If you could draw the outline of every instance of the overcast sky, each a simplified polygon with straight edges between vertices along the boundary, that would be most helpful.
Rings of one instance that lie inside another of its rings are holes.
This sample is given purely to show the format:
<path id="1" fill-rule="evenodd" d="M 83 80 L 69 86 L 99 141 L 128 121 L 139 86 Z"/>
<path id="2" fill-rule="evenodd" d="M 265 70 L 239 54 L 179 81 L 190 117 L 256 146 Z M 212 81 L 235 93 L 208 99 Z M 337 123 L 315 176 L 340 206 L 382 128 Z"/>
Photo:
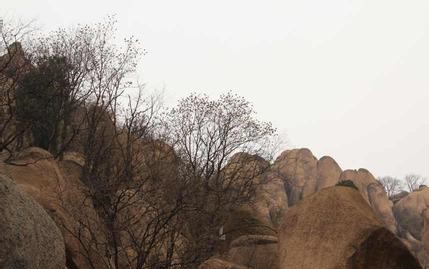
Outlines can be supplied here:
<path id="1" fill-rule="evenodd" d="M 429 0 L 294 0 L 273 1 L 227 0 L 206 1 L 200 0 L 143 1 L 45 0 L 5 0 L 0 5 L 0 16 L 35 20 L 46 31 L 62 26 L 99 21 L 107 15 L 116 14 L 119 21 L 119 32 L 121 36 L 133 35 L 139 38 L 148 53 L 141 62 L 140 77 L 152 89 L 165 89 L 166 104 L 173 104 L 177 99 L 193 91 L 204 92 L 214 95 L 230 90 L 244 96 L 253 103 L 261 119 L 272 121 L 287 137 L 290 147 L 308 147 L 318 157 L 329 155 L 335 158 L 343 169 L 365 167 L 377 176 L 392 175 L 400 177 L 409 172 L 429 175 Z"/>

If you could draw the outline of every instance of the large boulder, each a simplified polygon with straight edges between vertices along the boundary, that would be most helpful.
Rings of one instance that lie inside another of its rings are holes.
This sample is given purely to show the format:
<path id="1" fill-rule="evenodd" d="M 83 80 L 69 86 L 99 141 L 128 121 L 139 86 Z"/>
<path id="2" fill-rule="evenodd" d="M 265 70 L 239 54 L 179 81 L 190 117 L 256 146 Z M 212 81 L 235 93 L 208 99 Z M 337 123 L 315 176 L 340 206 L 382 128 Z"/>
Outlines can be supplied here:
<path id="1" fill-rule="evenodd" d="M 251 209 L 258 218 L 274 227 L 278 226 L 287 210 L 288 204 L 287 197 L 283 180 L 281 178 L 277 177 L 275 173 L 268 172 L 264 175 L 261 183 L 258 187 L 256 191 L 254 200 L 250 204 Z"/>
<path id="2" fill-rule="evenodd" d="M 421 264 L 425 266 L 425 268 L 429 268 L 429 212 L 428 208 L 429 196 L 429 192 L 428 188 L 422 188 L 413 192 L 399 200 L 394 206 L 394 210 L 399 226 L 401 235 L 404 241 L 418 258 Z"/>
<path id="3" fill-rule="evenodd" d="M 66 264 L 63 238 L 59 230 L 53 221 L 42 207 L 38 204 L 28 195 L 23 192 L 19 191 L 15 183 L 9 178 L 0 174 L 0 268 L 15 269 L 32 269 L 36 268 L 53 269 L 64 269 Z"/>
<path id="4" fill-rule="evenodd" d="M 106 252 L 98 247 L 106 241 L 103 232 L 103 224 L 94 208 L 87 189 L 79 179 L 83 162 L 83 158 L 78 154 L 66 153 L 62 162 L 55 160 L 49 152 L 39 148 L 29 148 L 17 155 L 12 164 L 0 163 L 0 171 L 14 180 L 18 189 L 28 194 L 40 204 L 47 212 L 54 221 L 64 237 L 67 264 L 69 268 L 88 269 L 92 267 L 88 260 L 97 268 L 101 268 L 102 261 L 102 257 Z"/>
<path id="5" fill-rule="evenodd" d="M 387 269 L 420 269 L 421 266 L 405 245 L 377 219 L 369 205 L 355 189 L 349 187 L 337 186 L 324 189 L 317 193 L 303 200 L 295 206 L 289 209 L 279 232 L 279 268 L 283 269 L 292 268 L 311 269 L 315 268 L 322 269 L 344 268 L 353 269 L 370 268 Z"/>
<path id="6" fill-rule="evenodd" d="M 271 170 L 272 172 L 277 173 L 280 178 L 284 181 L 286 187 L 286 191 L 288 199 L 288 205 L 291 206 L 295 204 L 303 198 L 317 191 L 317 160 L 309 149 L 294 149 L 284 151 L 276 160 Z"/>
<path id="7" fill-rule="evenodd" d="M 383 187 L 368 170 L 362 168 L 358 170 L 346 170 L 340 174 L 340 181 L 351 180 L 358 189 L 362 196 L 368 203 L 372 208 L 375 214 L 381 222 L 382 221 L 387 228 L 394 233 L 397 234 L 397 224 L 392 210 L 393 204 L 389 199 Z"/>
<path id="8" fill-rule="evenodd" d="M 252 235 L 246 235 L 238 238 L 231 243 L 230 248 L 227 255 L 227 260 L 236 264 L 248 267 L 254 269 L 278 269 L 277 244 L 277 237 L 272 236 Z"/>
<path id="9" fill-rule="evenodd" d="M 369 185 L 373 183 L 377 183 L 376 179 L 374 177 L 368 170 L 360 168 L 361 169 L 355 170 L 346 170 L 341 173 L 339 181 L 351 180 L 359 190 L 364 199 L 369 203 L 368 188 Z"/>
<path id="10" fill-rule="evenodd" d="M 392 199 L 393 204 L 394 204 L 398 202 L 403 198 L 407 196 L 410 193 L 406 191 L 402 191 L 398 193 L 393 195 L 390 197 L 389 197 L 391 201 Z"/>
<path id="11" fill-rule="evenodd" d="M 304 148 L 300 149 L 286 150 L 277 158 L 271 170 L 272 173 L 276 173 L 277 177 L 281 178 L 284 182 L 288 199 L 288 205 L 292 206 L 305 197 L 310 195 L 324 188 L 335 185 L 338 181 L 342 172 L 342 170 L 336 161 L 332 158 L 328 156 L 324 156 L 319 160 L 315 157 L 309 149 Z"/>
<path id="12" fill-rule="evenodd" d="M 317 190 L 320 190 L 327 187 L 334 186 L 338 181 L 342 172 L 342 170 L 335 160 L 329 156 L 325 156 L 318 160 L 317 165 Z"/>
<path id="13" fill-rule="evenodd" d="M 243 184 L 243 183 L 252 182 L 256 183 L 260 180 L 262 175 L 269 170 L 270 166 L 269 162 L 263 158 L 257 155 L 253 155 L 246 153 L 240 152 L 233 155 L 228 162 L 225 168 L 222 172 L 223 174 L 224 180 L 239 181 L 238 183 Z"/>
<path id="14" fill-rule="evenodd" d="M 388 198 L 383 186 L 379 182 L 370 184 L 367 188 L 369 201 L 372 208 L 377 217 L 384 223 L 387 228 L 395 234 L 399 233 L 398 232 L 397 227 L 397 223 L 392 210 L 393 205 L 392 201 Z"/>
<path id="15" fill-rule="evenodd" d="M 410 233 L 415 239 L 421 240 L 422 236 L 422 232 L 424 221 L 422 217 L 422 214 L 429 205 L 429 188 L 423 188 L 409 194 L 394 204 L 393 209 L 394 214 L 399 225 L 402 229 Z"/>
<path id="16" fill-rule="evenodd" d="M 245 207 L 241 207 L 233 209 L 224 225 L 224 232 L 226 236 L 226 240 L 227 246 L 236 239 L 242 236 L 249 235 L 253 235 L 276 236 L 276 229 L 269 223 L 265 222 L 257 215 L 252 212 L 251 208 Z"/>
<path id="17" fill-rule="evenodd" d="M 401 235 L 400 239 L 408 248 L 418 259 L 423 268 L 429 268 L 429 257 L 428 252 L 421 241 L 415 239 L 410 233 L 405 231 L 401 231 Z"/>
<path id="18" fill-rule="evenodd" d="M 260 230 L 262 226 L 269 226 L 271 231 L 287 208 L 287 200 L 283 180 L 274 173 L 270 172 L 270 167 L 269 162 L 258 156 L 244 153 L 236 153 L 229 161 L 223 172 L 225 178 L 225 182 L 231 182 L 231 186 L 237 185 L 237 189 L 247 190 L 252 193 L 252 199 L 236 208 L 232 209 L 233 211 L 228 218 L 229 219 L 224 230 L 228 233 L 231 228 L 234 232 L 227 234 L 227 238 L 233 240 L 237 236 L 245 234 L 251 230 L 257 234 L 264 234 Z M 237 232 L 237 227 L 242 227 L 241 231 Z"/>

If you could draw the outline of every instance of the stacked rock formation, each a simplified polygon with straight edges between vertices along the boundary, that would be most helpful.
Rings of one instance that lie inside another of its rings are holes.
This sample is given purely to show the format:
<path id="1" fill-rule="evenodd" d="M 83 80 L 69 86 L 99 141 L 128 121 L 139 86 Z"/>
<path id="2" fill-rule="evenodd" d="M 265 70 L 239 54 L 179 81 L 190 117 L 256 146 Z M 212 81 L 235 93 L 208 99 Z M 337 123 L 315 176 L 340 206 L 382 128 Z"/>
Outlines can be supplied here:
<path id="1" fill-rule="evenodd" d="M 240 269 L 249 268 L 257 269 L 310 268 L 421 268 L 414 256 L 425 266 L 429 260 L 429 188 L 422 188 L 417 191 L 389 200 L 383 188 L 369 171 L 364 169 L 343 171 L 333 158 L 326 156 L 318 159 L 307 149 L 296 149 L 283 152 L 272 165 L 258 156 L 242 155 L 234 156 L 235 164 L 244 167 L 242 177 L 252 177 L 248 174 L 256 170 L 259 184 L 254 200 L 232 214 L 229 225 L 234 226 L 235 233 L 227 236 L 227 245 L 223 252 L 200 265 L 201 269 L 232 268 Z M 0 253 L 0 267 L 9 268 L 78 268 L 103 268 L 103 261 L 97 262 L 96 253 L 89 253 L 94 264 L 88 264 L 76 236 L 76 232 L 85 232 L 83 224 L 89 221 L 93 222 L 91 226 L 98 227 L 98 231 L 80 239 L 104 236 L 103 225 L 88 198 L 87 189 L 79 178 L 84 161 L 79 154 L 67 153 L 61 161 L 55 159 L 46 151 L 36 148 L 30 148 L 18 155 L 13 164 L 0 163 L 1 184 L 0 207 L 3 218 L 0 224 L 1 231 L 7 231 L 0 240 L 3 249 Z M 358 190 L 335 185 L 342 180 L 351 180 Z M 29 238 L 31 245 L 18 245 L 19 236 Z M 12 208 L 21 208 L 20 214 L 14 214 Z M 247 228 L 237 229 L 243 222 Z M 167 169 L 159 169 L 163 173 L 168 173 Z M 5 251 L 18 254 L 7 255 Z M 257 227 L 248 226 L 256 223 Z M 18 230 L 12 227 L 23 227 Z M 86 245 L 92 245 L 89 240 Z"/>

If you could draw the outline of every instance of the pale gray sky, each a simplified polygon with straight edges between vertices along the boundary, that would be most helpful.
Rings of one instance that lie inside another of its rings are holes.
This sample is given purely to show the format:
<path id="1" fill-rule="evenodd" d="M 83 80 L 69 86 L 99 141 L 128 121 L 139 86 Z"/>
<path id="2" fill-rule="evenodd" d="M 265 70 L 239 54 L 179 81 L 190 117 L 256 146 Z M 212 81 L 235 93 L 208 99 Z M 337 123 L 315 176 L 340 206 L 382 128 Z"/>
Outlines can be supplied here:
<path id="1" fill-rule="evenodd" d="M 252 101 L 261 118 L 272 121 L 282 132 L 286 133 L 291 147 L 309 147 L 316 156 L 332 155 L 343 169 L 365 167 L 376 175 L 402 175 L 411 172 L 429 175 L 429 0 L 306 0 L 284 1 L 219 0 L 215 1 L 191 0 L 152 1 L 50 0 L 4 0 L 0 5 L 0 16 L 28 19 L 35 18 L 44 30 L 81 23 L 98 21 L 107 15 L 116 14 L 119 21 L 119 33 L 124 36 L 132 34 L 141 39 L 148 53 L 143 59 L 140 75 L 150 88 L 165 89 L 166 101 L 171 104 L 192 91 L 200 91 L 215 95 L 228 90 L 232 90 Z"/>

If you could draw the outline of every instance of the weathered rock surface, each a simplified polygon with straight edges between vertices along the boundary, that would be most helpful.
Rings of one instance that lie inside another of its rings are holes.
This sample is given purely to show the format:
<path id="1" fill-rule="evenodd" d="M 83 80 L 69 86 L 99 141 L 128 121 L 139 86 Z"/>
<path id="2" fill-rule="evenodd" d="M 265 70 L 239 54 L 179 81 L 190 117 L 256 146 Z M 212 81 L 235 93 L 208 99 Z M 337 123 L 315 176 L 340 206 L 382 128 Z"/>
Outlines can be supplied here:
<path id="1" fill-rule="evenodd" d="M 284 181 L 288 199 L 288 205 L 292 206 L 305 197 L 314 193 L 326 187 L 335 185 L 338 181 L 342 172 L 342 170 L 333 158 L 325 156 L 318 160 L 309 149 L 304 148 L 300 149 L 286 150 L 279 156 L 272 167 L 271 171 Z"/>
<path id="2" fill-rule="evenodd" d="M 269 223 L 265 222 L 252 212 L 251 208 L 246 207 L 242 207 L 233 210 L 227 220 L 224 226 L 224 231 L 226 235 L 226 240 L 227 246 L 233 241 L 238 238 L 242 236 L 250 235 L 254 235 L 275 236 L 277 230 Z"/>
<path id="3" fill-rule="evenodd" d="M 279 231 L 279 265 L 281 269 L 292 268 L 311 269 L 316 268 L 320 269 L 343 268 L 366 268 L 391 269 L 400 268 L 417 269 L 421 268 L 418 262 L 405 245 L 378 220 L 367 203 L 362 197 L 358 191 L 348 187 L 330 187 L 323 190 L 305 199 L 289 210 Z"/>
<path id="4" fill-rule="evenodd" d="M 394 204 L 399 201 L 403 198 L 407 196 L 410 193 L 406 191 L 401 191 L 401 192 L 390 197 L 390 201 L 391 199 Z"/>
<path id="5" fill-rule="evenodd" d="M 243 216 L 252 216 L 251 218 L 270 227 L 275 227 L 287 209 L 287 198 L 284 186 L 283 180 L 277 176 L 277 174 L 269 171 L 270 167 L 268 162 L 259 156 L 241 153 L 234 155 L 228 163 L 227 167 L 223 171 L 228 181 L 230 180 L 233 184 L 239 183 L 242 185 L 252 186 L 254 189 L 254 197 L 247 203 L 234 211 Z M 237 220 L 236 216 L 231 217 Z"/>
<path id="6" fill-rule="evenodd" d="M 288 206 L 287 197 L 285 189 L 284 184 L 281 178 L 277 177 L 275 173 L 266 173 L 263 180 L 256 190 L 256 196 L 254 200 L 250 204 L 250 208 L 255 215 L 265 223 L 269 223 L 272 227 L 277 227 L 287 210 Z"/>
<path id="7" fill-rule="evenodd" d="M 354 170 L 346 170 L 341 173 L 339 181 L 347 180 L 351 180 L 359 190 L 364 199 L 369 203 L 368 190 L 368 186 L 373 183 L 377 182 L 374 177 L 368 170 L 364 169 L 360 168 L 362 169 Z"/>
<path id="8" fill-rule="evenodd" d="M 317 160 L 313 155 L 311 151 L 307 149 L 294 149 L 284 151 L 276 160 L 271 170 L 279 176 L 284 181 L 286 188 L 286 192 L 288 199 L 288 205 L 291 206 L 295 204 L 303 198 L 317 191 Z"/>
<path id="9" fill-rule="evenodd" d="M 415 191 L 409 194 L 394 204 L 393 209 L 394 214 L 398 223 L 402 229 L 408 231 L 415 239 L 421 240 L 422 236 L 423 222 L 422 214 L 429 205 L 429 188 L 423 188 L 423 189 Z"/>
<path id="10" fill-rule="evenodd" d="M 224 256 L 206 261 L 201 268 L 279 268 L 275 249 L 277 244 L 274 240 L 259 240 L 263 238 L 275 238 L 276 231 L 286 214 L 285 221 L 290 223 L 291 214 L 296 215 L 297 220 L 303 219 L 302 228 L 295 228 L 299 233 L 305 229 L 306 217 L 317 224 L 306 232 L 314 235 L 305 244 L 314 245 L 319 232 L 325 229 L 323 225 L 330 224 L 325 238 L 320 235 L 322 253 L 331 256 L 328 249 L 333 248 L 334 257 L 321 264 L 326 265 L 330 262 L 340 262 L 349 268 L 402 268 L 374 258 L 373 252 L 379 256 L 394 255 L 408 259 L 408 252 L 403 252 L 402 248 L 404 244 L 424 265 L 429 263 L 429 214 L 427 210 L 429 203 L 429 189 L 425 187 L 396 199 L 394 205 L 371 173 L 364 169 L 342 171 L 333 158 L 325 156 L 318 161 L 308 149 L 296 149 L 283 152 L 272 166 L 265 160 L 257 156 L 245 154 L 238 154 L 233 157 L 224 172 L 240 180 L 256 179 L 258 186 L 253 201 L 235 210 L 224 228 L 228 235 L 224 245 L 229 247 Z M 15 188 L 28 194 L 42 205 L 61 230 L 65 243 L 67 268 L 87 269 L 91 268 L 83 254 L 82 243 L 88 248 L 91 259 L 95 264 L 95 268 L 101 268 L 106 259 L 94 243 L 107 241 L 103 234 L 103 223 L 98 216 L 89 197 L 87 188 L 79 179 L 84 161 L 79 153 L 66 153 L 62 161 L 55 160 L 48 152 L 38 148 L 29 148 L 18 155 L 13 166 L 0 162 L 0 172 L 12 178 L 16 184 Z M 171 168 L 176 159 L 170 148 L 159 143 L 150 143 L 141 148 L 142 154 L 136 155 L 136 164 L 141 164 L 142 175 L 149 172 L 157 179 L 168 179 L 175 170 Z M 313 210 L 310 206 L 298 215 L 295 209 L 327 191 L 332 193 L 325 198 L 326 209 L 320 209 L 319 218 L 314 220 L 306 215 Z M 333 267 L 318 267 L 318 253 L 308 262 L 305 257 L 312 249 L 305 246 L 295 252 L 294 248 L 288 253 L 305 253 L 302 265 L 311 264 L 318 268 L 335 268 Z M 360 192 L 344 187 L 330 188 L 340 180 L 352 180 Z M 382 222 L 387 229 L 401 237 L 401 244 L 385 230 L 378 220 Z M 297 236 L 288 245 L 301 247 Z M 98 227 L 96 233 L 88 234 L 87 227 Z M 340 193 L 353 190 L 353 195 L 348 198 Z M 374 260 L 374 264 L 368 264 L 364 262 L 365 257 Z M 343 213 L 331 216 L 333 208 Z M 355 193 L 364 197 L 358 202 Z M 76 236 L 80 232 L 82 236 L 80 243 Z M 366 209 L 358 203 L 366 201 Z M 282 225 L 281 233 L 289 228 Z M 353 213 L 345 213 L 344 206 Z M 385 252 L 379 252 L 381 247 L 386 248 Z M 160 162 L 159 167 L 150 162 Z M 355 227 L 346 232 L 345 227 Z M 166 180 L 163 184 L 175 184 Z M 155 168 L 148 172 L 147 167 Z M 281 246 L 285 245 L 280 237 Z M 301 264 L 295 261 L 298 268 Z M 337 230 L 340 235 L 333 234 Z M 294 258 L 288 260 L 293 263 Z"/>
<path id="11" fill-rule="evenodd" d="M 90 257 L 95 266 L 101 263 L 99 254 L 95 246 L 95 242 L 104 242 L 102 231 L 103 225 L 94 209 L 86 189 L 79 179 L 83 161 L 79 154 L 66 154 L 63 161 L 59 162 L 53 159 L 52 155 L 48 152 L 39 148 L 29 148 L 19 154 L 12 165 L 0 163 L 0 171 L 10 177 L 15 182 L 18 189 L 28 194 L 41 205 L 55 222 L 63 235 L 66 249 L 67 265 L 72 268 L 76 267 L 80 269 L 84 269 L 91 268 L 85 256 Z M 88 228 L 93 228 L 98 227 L 89 233 Z"/>
<path id="12" fill-rule="evenodd" d="M 322 189 L 327 187 L 334 186 L 338 181 L 342 172 L 342 170 L 335 160 L 329 156 L 325 156 L 318 160 L 317 167 L 317 189 L 318 191 Z"/>
<path id="13" fill-rule="evenodd" d="M 391 200 L 389 200 L 387 196 L 383 186 L 378 183 L 371 183 L 367 188 L 369 200 L 371 206 L 373 210 L 376 215 L 385 225 L 389 230 L 395 234 L 397 234 L 397 223 L 392 210 L 393 204 Z"/>
<path id="14" fill-rule="evenodd" d="M 210 258 L 210 259 L 201 264 L 198 268 L 201 269 L 250 269 L 250 268 L 242 266 L 229 262 L 226 261 L 219 258 Z"/>
<path id="15" fill-rule="evenodd" d="M 40 205 L 35 202 L 30 196 L 18 190 L 16 184 L 9 178 L 0 174 L 0 246 L 0 268 L 11 269 L 32 269 L 36 268 L 53 269 L 64 269 L 66 263 L 63 237 L 54 222 Z"/>
<path id="16" fill-rule="evenodd" d="M 229 251 L 227 255 L 227 260 L 234 263 L 251 268 L 256 269 L 278 269 L 277 244 L 277 238 L 273 236 L 251 235 L 246 235 L 238 238 L 231 243 Z"/>

